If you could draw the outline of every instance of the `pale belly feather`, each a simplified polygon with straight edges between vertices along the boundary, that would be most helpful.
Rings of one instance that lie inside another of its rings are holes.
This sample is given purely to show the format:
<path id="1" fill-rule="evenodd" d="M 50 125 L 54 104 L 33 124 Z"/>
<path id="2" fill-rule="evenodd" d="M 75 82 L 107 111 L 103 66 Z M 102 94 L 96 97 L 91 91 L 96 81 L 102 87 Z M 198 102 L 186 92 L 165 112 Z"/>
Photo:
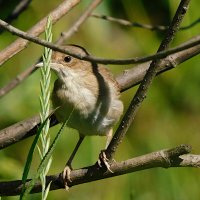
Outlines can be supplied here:
<path id="1" fill-rule="evenodd" d="M 68 120 L 67 126 L 71 127 L 78 130 L 82 135 L 106 135 L 111 128 L 114 124 L 116 120 L 115 118 L 111 118 L 108 114 L 109 113 L 109 109 L 113 109 L 112 105 L 119 103 L 121 101 L 115 100 L 110 102 L 111 106 L 105 114 L 104 116 L 98 116 L 103 114 L 99 112 L 104 103 L 103 102 L 96 106 L 96 102 L 97 100 L 93 93 L 88 89 L 82 86 L 76 81 L 70 81 L 69 86 L 67 87 L 59 82 L 55 83 L 55 87 L 56 91 L 52 97 L 52 100 L 54 108 L 59 107 L 56 111 L 56 115 L 59 121 L 64 122 L 67 118 Z M 102 119 L 99 121 L 94 119 Z M 110 98 L 105 96 L 104 98 Z"/>

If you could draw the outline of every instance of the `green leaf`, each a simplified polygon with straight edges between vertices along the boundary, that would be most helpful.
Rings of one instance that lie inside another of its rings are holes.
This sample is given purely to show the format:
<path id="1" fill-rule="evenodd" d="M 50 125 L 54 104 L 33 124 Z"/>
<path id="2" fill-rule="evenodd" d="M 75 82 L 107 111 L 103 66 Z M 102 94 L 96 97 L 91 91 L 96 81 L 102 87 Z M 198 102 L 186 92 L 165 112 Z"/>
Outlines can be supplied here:
<path id="1" fill-rule="evenodd" d="M 49 160 L 53 152 L 53 150 L 54 150 L 60 136 L 61 136 L 61 132 L 62 133 L 64 128 L 67 124 L 73 113 L 74 109 L 73 109 L 69 116 L 62 125 L 54 139 L 51 145 L 48 150 L 48 151 L 43 158 L 39 166 L 36 174 L 31 181 L 30 180 L 29 187 L 25 190 L 24 195 L 24 197 L 28 195 L 34 186 L 40 175 L 44 169 L 47 161 Z"/>
<path id="2" fill-rule="evenodd" d="M 30 150 L 28 154 L 25 166 L 22 177 L 22 182 L 23 186 L 22 193 L 20 195 L 20 200 L 24 199 L 23 198 L 23 197 L 25 190 L 25 184 L 28 176 L 28 172 L 29 173 L 32 160 L 34 151 L 38 141 L 40 134 L 48 119 L 48 117 L 40 126 L 37 132 L 33 142 L 31 146 Z"/>

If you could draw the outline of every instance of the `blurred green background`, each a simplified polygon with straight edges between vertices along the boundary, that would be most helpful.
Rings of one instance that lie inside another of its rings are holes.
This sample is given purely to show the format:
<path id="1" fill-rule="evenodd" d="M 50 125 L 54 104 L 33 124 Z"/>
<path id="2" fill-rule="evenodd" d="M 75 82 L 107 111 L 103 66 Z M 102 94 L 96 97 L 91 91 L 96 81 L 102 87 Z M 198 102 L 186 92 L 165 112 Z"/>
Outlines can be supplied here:
<path id="1" fill-rule="evenodd" d="M 196 56 L 172 70 L 163 74 L 156 78 L 142 106 L 124 140 L 117 151 L 115 159 L 119 161 L 150 152 L 166 148 L 171 148 L 183 143 L 192 144 L 194 153 L 198 154 L 200 150 L 200 97 L 199 92 L 200 86 L 199 69 L 200 57 Z M 199 169 L 189 168 L 181 168 L 161 169 L 157 168 L 81 185 L 71 188 L 69 192 L 63 190 L 51 191 L 48 200 L 58 199 L 81 200 L 93 199 L 98 200 L 102 199 L 107 200 L 121 199 L 151 200 L 155 199 L 164 200 L 196 200 L 200 198 L 199 182 L 200 182 Z M 142 56 L 154 53 L 157 49 L 164 34 L 138 28 L 129 28 L 94 18 L 90 18 L 70 40 L 65 42 L 81 45 L 94 55 L 103 57 L 122 58 Z M 168 25 L 180 1 L 168 0 L 155 0 L 151 1 L 145 0 L 138 1 L 134 0 L 106 0 L 94 11 L 97 13 L 144 23 L 156 25 Z M 4 128 L 12 124 L 32 116 L 39 112 L 39 88 L 40 72 L 35 72 L 19 86 L 5 96 L 0 99 L 0 129 Z M 9 180 L 20 179 L 28 152 L 33 138 L 30 138 L 4 149 L 0 153 L 0 174 L 1 180 Z M 18 74 L 33 64 L 43 52 L 43 48 L 35 44 L 30 44 L 27 48 L 5 63 L 0 69 L 0 87 L 2 87 Z M 33 0 L 27 10 L 11 23 L 17 27 L 26 31 L 59 4 L 62 0 L 46 1 Z M 79 150 L 73 163 L 73 168 L 79 168 L 96 162 L 99 152 L 105 145 L 105 138 L 96 136 L 86 138 Z M 66 128 L 53 155 L 54 159 L 50 174 L 56 173 L 61 171 L 78 138 L 77 131 Z M 53 36 L 55 41 L 62 31 L 66 31 L 83 11 L 90 1 L 85 0 L 53 26 Z M 199 0 L 193 0 L 182 25 L 188 25 L 199 18 Z M 180 44 L 193 36 L 199 34 L 199 24 L 194 27 L 178 33 L 172 45 Z M 0 35 L 0 49 L 3 49 L 17 38 L 6 31 Z M 122 97 L 126 109 L 135 91 L 136 87 L 123 93 Z M 133 66 L 108 66 L 116 74 Z M 31 173 L 33 173 L 38 164 L 38 156 L 36 153 Z M 0 6 L 1 19 L 5 18 L 7 14 L 4 7 Z M 49 130 L 53 137 L 60 126 L 58 125 Z M 40 194 L 30 195 L 30 199 L 40 199 Z M 3 197 L 2 200 L 15 200 L 19 197 Z M 11 1 L 5 6 L 11 8 L 15 1 Z M 53 79 L 57 78 L 53 74 Z"/>

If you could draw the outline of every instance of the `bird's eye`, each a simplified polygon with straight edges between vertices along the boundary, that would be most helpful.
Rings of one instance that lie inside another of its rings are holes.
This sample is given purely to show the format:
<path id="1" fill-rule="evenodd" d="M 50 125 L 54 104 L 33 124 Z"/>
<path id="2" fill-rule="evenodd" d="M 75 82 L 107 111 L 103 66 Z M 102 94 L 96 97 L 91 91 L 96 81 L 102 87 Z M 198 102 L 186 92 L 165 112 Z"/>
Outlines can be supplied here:
<path id="1" fill-rule="evenodd" d="M 66 56 L 65 58 L 64 56 L 64 60 L 67 64 L 68 63 L 72 60 L 72 57 L 70 56 Z"/>

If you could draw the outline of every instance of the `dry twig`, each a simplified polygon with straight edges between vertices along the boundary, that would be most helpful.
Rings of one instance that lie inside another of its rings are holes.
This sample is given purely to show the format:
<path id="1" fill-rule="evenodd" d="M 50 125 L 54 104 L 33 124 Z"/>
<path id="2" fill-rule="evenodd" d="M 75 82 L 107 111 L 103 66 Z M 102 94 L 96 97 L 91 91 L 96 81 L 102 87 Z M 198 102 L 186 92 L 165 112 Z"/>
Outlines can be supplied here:
<path id="1" fill-rule="evenodd" d="M 21 0 L 16 6 L 12 12 L 5 20 L 6 22 L 10 23 L 15 19 L 28 7 L 32 0 Z M 4 29 L 0 30 L 0 33 L 2 30 Z"/>
<path id="2" fill-rule="evenodd" d="M 141 106 L 142 103 L 145 98 L 154 78 L 159 70 L 160 60 L 155 59 L 151 62 L 150 66 L 145 75 L 142 81 L 131 102 L 126 113 L 125 114 L 117 130 L 108 147 L 105 151 L 106 157 L 110 160 L 111 160 L 119 145 L 122 141 L 126 133 L 134 119 L 137 112 Z M 186 13 L 190 0 L 182 0 L 171 23 L 161 44 L 157 52 L 163 51 L 167 49 L 168 48 L 170 43 L 179 29 L 182 20 Z"/>
<path id="3" fill-rule="evenodd" d="M 85 10 L 70 28 L 67 32 L 62 32 L 61 36 L 56 43 L 56 44 L 60 45 L 64 43 L 63 42 L 69 38 L 75 33 L 77 32 L 80 27 L 88 18 L 92 12 L 102 1 L 103 0 L 93 0 Z"/>
<path id="4" fill-rule="evenodd" d="M 121 59 L 111 59 L 99 58 L 94 56 L 88 55 L 83 55 L 77 54 L 61 47 L 57 45 L 50 43 L 37 37 L 33 37 L 29 35 L 29 34 L 18 29 L 10 25 L 2 20 L 0 20 L 0 27 L 2 27 L 7 30 L 13 34 L 33 42 L 40 45 L 50 48 L 53 50 L 70 55 L 76 58 L 83 60 L 104 64 L 108 64 L 123 65 L 130 64 L 143 63 L 152 60 L 164 58 L 169 55 L 175 53 L 185 50 L 200 44 L 200 40 L 199 38 L 194 41 L 188 42 L 187 41 L 184 45 L 182 44 L 174 48 L 157 52 L 158 53 L 147 56 L 137 58 Z M 1 56 L 0 58 L 0 63 L 1 61 Z"/>
<path id="5" fill-rule="evenodd" d="M 142 28 L 147 29 L 152 31 L 156 30 L 161 31 L 165 31 L 169 28 L 168 26 L 158 25 L 154 26 L 149 24 L 145 24 L 137 22 L 132 22 L 124 19 L 116 18 L 104 15 L 92 14 L 91 16 L 96 18 L 106 20 L 112 22 L 114 22 L 123 26 L 134 27 L 138 28 Z M 190 28 L 191 28 L 196 25 L 200 22 L 200 18 L 196 20 L 190 24 L 186 26 L 182 27 L 180 27 L 180 30 L 186 30 Z"/>
<path id="6" fill-rule="evenodd" d="M 91 2 L 91 3 L 81 15 L 78 19 L 71 27 L 67 32 L 63 32 L 60 37 L 57 41 L 56 43 L 57 45 L 61 45 L 64 41 L 70 38 L 79 28 L 87 19 L 90 15 L 90 14 L 102 0 L 95 0 Z M 38 69 L 35 66 L 35 65 L 38 61 L 37 62 L 27 69 L 18 75 L 12 80 L 10 82 L 0 89 L 0 97 L 2 97 L 5 95 L 20 84 L 28 77 L 34 72 Z M 39 58 L 38 60 L 40 60 Z"/>
<path id="7" fill-rule="evenodd" d="M 18 39 L 6 48 L 0 52 L 0 65 L 1 65 L 15 55 L 26 47 L 29 42 L 29 41 L 28 41 L 21 38 Z M 49 14 L 52 18 L 52 23 L 54 24 L 56 22 L 67 13 L 76 5 L 81 1 L 79 0 L 64 0 L 59 6 L 50 13 Z M 47 19 L 47 16 L 41 20 L 27 32 L 27 33 L 33 37 L 37 36 L 43 32 L 44 31 Z"/>

